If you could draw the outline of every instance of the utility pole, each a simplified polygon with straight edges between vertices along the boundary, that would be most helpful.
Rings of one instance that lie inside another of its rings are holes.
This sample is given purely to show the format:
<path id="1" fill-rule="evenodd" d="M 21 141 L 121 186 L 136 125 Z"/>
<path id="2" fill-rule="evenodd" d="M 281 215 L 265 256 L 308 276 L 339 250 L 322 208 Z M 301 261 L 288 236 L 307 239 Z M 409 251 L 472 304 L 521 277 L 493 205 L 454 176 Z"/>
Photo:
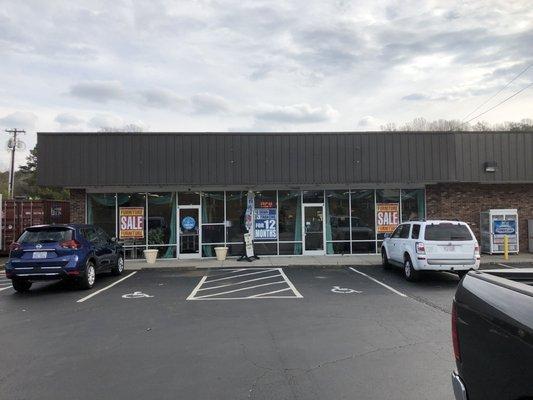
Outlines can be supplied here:
<path id="1" fill-rule="evenodd" d="M 15 153 L 17 148 L 21 148 L 24 144 L 17 138 L 17 134 L 22 133 L 26 133 L 25 130 L 20 130 L 15 128 L 13 129 L 6 129 L 5 132 L 13 136 L 8 142 L 8 149 L 11 150 L 11 164 L 9 177 L 8 192 L 8 198 L 13 200 L 14 194 L 15 164 Z"/>

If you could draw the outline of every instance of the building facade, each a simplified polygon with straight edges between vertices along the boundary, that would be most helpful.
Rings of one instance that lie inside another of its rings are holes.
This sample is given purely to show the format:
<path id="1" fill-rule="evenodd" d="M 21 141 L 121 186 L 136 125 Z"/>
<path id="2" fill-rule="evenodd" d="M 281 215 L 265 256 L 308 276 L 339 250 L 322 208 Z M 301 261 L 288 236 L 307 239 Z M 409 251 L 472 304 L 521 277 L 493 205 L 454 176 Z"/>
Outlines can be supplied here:
<path id="1" fill-rule="evenodd" d="M 378 252 L 384 236 L 402 221 L 425 218 L 460 219 L 469 223 L 478 237 L 480 212 L 492 208 L 517 208 L 519 215 L 520 246 L 527 250 L 527 219 L 533 218 L 533 134 L 520 132 L 332 132 L 328 133 L 38 133 L 38 183 L 44 185 L 67 187 L 71 190 L 72 221 L 94 223 L 125 242 L 128 258 L 141 258 L 143 249 L 158 248 L 160 258 L 213 257 L 215 246 L 228 246 L 230 255 L 239 256 L 244 252 L 243 235 L 250 227 L 254 234 L 255 253 L 261 255 L 366 254 Z"/>

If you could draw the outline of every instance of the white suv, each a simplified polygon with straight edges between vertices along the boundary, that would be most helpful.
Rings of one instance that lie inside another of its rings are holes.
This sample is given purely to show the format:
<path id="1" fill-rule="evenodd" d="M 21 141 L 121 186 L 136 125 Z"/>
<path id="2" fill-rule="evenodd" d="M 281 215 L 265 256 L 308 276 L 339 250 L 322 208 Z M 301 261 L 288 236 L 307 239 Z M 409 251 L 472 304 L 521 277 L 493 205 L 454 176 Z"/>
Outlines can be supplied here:
<path id="1" fill-rule="evenodd" d="M 419 279 L 419 271 L 427 270 L 438 271 L 448 271 L 455 272 L 461 277 L 471 269 L 478 269 L 480 264 L 479 245 L 469 226 L 464 222 L 444 220 L 432 220 L 428 221 L 412 221 L 400 224 L 390 236 L 385 238 L 381 247 L 382 263 L 385 268 L 392 264 L 403 267 L 406 280 L 413 281 Z"/>

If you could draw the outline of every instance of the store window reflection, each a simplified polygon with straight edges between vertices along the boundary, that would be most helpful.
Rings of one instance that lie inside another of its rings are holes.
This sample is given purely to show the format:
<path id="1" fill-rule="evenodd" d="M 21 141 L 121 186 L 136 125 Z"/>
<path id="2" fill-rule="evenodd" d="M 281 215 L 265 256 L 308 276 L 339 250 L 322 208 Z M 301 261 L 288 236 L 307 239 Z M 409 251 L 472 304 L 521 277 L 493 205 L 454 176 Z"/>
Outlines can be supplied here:
<path id="1" fill-rule="evenodd" d="M 402 213 L 402 222 L 406 221 L 419 220 L 425 218 L 425 196 L 424 189 L 404 189 L 401 191 Z"/>
<path id="2" fill-rule="evenodd" d="M 114 194 L 87 194 L 87 221 L 89 224 L 93 224 L 100 227 L 111 237 L 116 237 L 116 231 L 115 219 L 116 213 L 116 195 Z"/>
<path id="3" fill-rule="evenodd" d="M 334 191 L 326 191 L 325 196 L 326 194 L 326 235 L 327 247 L 326 245 L 327 254 L 339 254 L 350 253 L 350 235 L 349 194 L 349 190 L 336 190 Z M 347 241 L 343 243 L 334 243 L 331 241 Z"/>
<path id="4" fill-rule="evenodd" d="M 301 198 L 301 191 L 279 191 L 278 194 L 279 208 L 278 212 L 279 238 L 280 242 L 297 242 L 298 243 L 287 245 L 283 245 L 280 243 L 280 254 L 302 254 L 302 221 Z"/>
<path id="5" fill-rule="evenodd" d="M 148 193 L 148 225 L 147 230 L 149 248 L 156 248 L 159 250 L 158 255 L 159 258 L 171 258 L 175 253 L 174 246 L 168 246 L 176 244 L 176 205 L 174 193 Z"/>

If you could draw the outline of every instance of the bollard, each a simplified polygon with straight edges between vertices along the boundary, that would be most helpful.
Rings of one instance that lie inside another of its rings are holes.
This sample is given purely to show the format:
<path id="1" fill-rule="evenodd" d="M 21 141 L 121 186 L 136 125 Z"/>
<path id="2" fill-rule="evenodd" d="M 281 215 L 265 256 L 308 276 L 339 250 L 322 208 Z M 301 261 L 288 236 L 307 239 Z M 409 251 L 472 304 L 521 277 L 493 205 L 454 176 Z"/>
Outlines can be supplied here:
<path id="1" fill-rule="evenodd" d="M 504 242 L 504 259 L 507 260 L 509 259 L 509 239 L 508 235 L 505 235 L 503 240 Z"/>

